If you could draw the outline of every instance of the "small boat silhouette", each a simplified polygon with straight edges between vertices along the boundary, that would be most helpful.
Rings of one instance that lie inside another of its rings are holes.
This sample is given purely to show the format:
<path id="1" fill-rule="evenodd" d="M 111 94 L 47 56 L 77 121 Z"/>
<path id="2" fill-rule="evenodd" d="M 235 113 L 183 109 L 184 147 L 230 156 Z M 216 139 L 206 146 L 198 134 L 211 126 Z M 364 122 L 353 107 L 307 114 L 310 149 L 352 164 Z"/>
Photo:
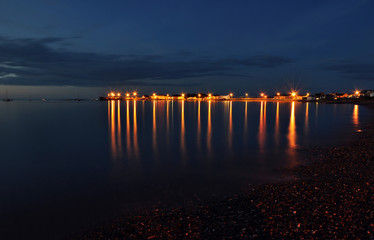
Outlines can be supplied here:
<path id="1" fill-rule="evenodd" d="M 12 98 L 11 100 L 8 96 L 8 91 L 6 88 L 6 98 L 2 99 L 4 101 L 9 102 L 14 100 Z"/>

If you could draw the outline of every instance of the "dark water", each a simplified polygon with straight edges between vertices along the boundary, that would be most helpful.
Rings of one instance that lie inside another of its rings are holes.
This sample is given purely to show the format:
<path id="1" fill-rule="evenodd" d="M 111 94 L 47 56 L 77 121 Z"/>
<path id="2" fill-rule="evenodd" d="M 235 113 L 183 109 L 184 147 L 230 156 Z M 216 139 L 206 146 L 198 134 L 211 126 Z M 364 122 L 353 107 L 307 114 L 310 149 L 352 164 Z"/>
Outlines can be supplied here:
<path id="1" fill-rule="evenodd" d="M 277 169 L 296 166 L 302 162 L 302 155 L 297 149 L 317 144 L 331 144 L 350 138 L 372 114 L 363 106 L 303 103 L 251 102 L 212 102 L 132 101 L 114 102 L 62 102 L 0 102 L 0 191 L 0 235 L 10 239 L 59 239 L 70 232 L 84 229 L 88 226 L 110 218 L 123 211 L 148 207 L 154 204 L 180 204 L 188 200 L 199 198 L 205 199 L 243 190 L 248 184 L 277 178 Z"/>

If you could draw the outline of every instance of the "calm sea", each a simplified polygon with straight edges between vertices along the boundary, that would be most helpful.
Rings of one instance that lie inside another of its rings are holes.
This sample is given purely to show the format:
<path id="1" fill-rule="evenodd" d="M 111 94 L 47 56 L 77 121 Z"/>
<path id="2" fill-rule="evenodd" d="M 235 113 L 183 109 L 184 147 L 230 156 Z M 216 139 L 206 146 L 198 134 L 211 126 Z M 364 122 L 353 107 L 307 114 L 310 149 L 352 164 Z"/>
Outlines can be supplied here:
<path id="1" fill-rule="evenodd" d="M 351 138 L 364 123 L 372 118 L 371 111 L 362 106 L 287 102 L 227 102 L 119 101 L 104 102 L 90 101 L 77 102 L 61 101 L 35 101 L 29 102 L 16 101 L 12 102 L 0 102 L 0 235 L 13 239 L 58 239 L 73 231 L 78 231 L 127 211 L 163 205 L 178 205 L 190 200 L 207 199 L 245 190 L 248 184 L 279 179 L 279 170 L 303 163 L 302 149 L 313 145 L 334 144 Z"/>

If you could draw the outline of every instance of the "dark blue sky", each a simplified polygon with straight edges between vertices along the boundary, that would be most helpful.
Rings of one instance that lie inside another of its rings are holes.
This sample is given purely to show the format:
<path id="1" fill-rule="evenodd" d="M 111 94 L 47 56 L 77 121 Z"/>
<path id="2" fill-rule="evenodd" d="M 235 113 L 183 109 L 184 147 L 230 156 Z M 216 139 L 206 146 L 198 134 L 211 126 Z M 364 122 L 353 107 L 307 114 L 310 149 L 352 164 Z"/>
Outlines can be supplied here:
<path id="1" fill-rule="evenodd" d="M 363 89 L 374 88 L 374 2 L 369 0 L 345 1 L 207 1 L 182 0 L 176 1 L 133 1 L 115 0 L 111 1 L 33 0 L 1 0 L 0 8 L 0 97 L 6 89 L 16 97 L 54 97 L 71 96 L 96 97 L 111 89 L 124 91 L 137 90 L 143 93 L 155 92 L 208 91 L 219 93 L 233 92 L 240 95 L 247 91 L 252 95 L 264 90 L 270 94 L 276 91 L 287 91 L 294 87 L 303 91 L 351 91 L 356 88 Z"/>

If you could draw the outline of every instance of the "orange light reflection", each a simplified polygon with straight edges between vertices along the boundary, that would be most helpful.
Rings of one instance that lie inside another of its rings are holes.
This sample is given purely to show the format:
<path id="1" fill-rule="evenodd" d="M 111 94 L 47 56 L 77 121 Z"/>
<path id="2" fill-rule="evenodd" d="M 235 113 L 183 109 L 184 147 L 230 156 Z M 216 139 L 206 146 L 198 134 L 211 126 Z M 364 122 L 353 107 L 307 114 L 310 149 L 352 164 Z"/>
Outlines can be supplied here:
<path id="1" fill-rule="evenodd" d="M 130 121 L 130 109 L 129 100 L 127 100 L 126 103 L 126 142 L 127 154 L 129 158 L 131 155 L 131 144 Z"/>
<path id="2" fill-rule="evenodd" d="M 121 117 L 120 106 L 120 102 L 118 99 L 117 104 L 118 104 L 117 107 L 117 134 L 118 150 L 118 156 L 121 157 L 122 155 L 122 146 L 121 129 Z"/>
<path id="3" fill-rule="evenodd" d="M 169 116 L 169 102 L 171 101 L 167 100 L 166 109 L 166 124 L 167 140 L 167 144 L 169 147 L 170 137 L 170 133 L 169 135 L 170 130 L 169 121 L 170 117 Z"/>
<path id="4" fill-rule="evenodd" d="M 304 130 L 306 134 L 308 133 L 308 129 L 309 113 L 309 103 L 306 103 L 306 107 L 305 118 L 305 123 Z"/>
<path id="5" fill-rule="evenodd" d="M 116 138 L 116 134 L 115 127 L 116 129 L 115 118 L 115 102 L 113 99 L 110 104 L 110 121 L 111 135 L 111 142 L 112 156 L 115 158 L 117 158 L 118 151 L 117 148 Z"/>
<path id="6" fill-rule="evenodd" d="M 156 101 L 153 101 L 153 125 L 152 132 L 153 146 L 153 150 L 155 157 L 157 154 L 157 138 L 156 133 L 157 135 L 156 122 Z"/>
<path id="7" fill-rule="evenodd" d="M 182 158 L 184 158 L 186 157 L 186 153 L 185 138 L 185 127 L 184 110 L 184 100 L 182 100 L 181 103 L 181 152 Z"/>
<path id="8" fill-rule="evenodd" d="M 108 104 L 108 121 L 110 132 L 110 140 L 111 154 L 114 159 L 116 159 L 122 156 L 122 152 L 121 131 L 121 120 L 120 105 L 120 101 L 111 100 Z M 116 106 L 116 101 L 118 105 Z M 117 115 L 116 117 L 116 113 L 117 111 Z"/>
<path id="9" fill-rule="evenodd" d="M 232 141 L 233 131 L 232 114 L 232 101 L 230 101 L 229 106 L 229 124 L 228 141 L 228 145 L 229 151 L 232 151 Z"/>
<path id="10" fill-rule="evenodd" d="M 288 154 L 290 156 L 289 161 L 290 159 L 290 167 L 292 167 L 296 165 L 296 146 L 297 148 L 296 139 L 296 131 L 295 112 L 295 102 L 292 102 L 291 110 L 289 127 L 288 138 L 289 143 Z"/>
<path id="11" fill-rule="evenodd" d="M 260 115 L 259 132 L 259 136 L 258 134 L 259 142 L 259 148 L 261 152 L 263 152 L 265 146 L 264 146 L 266 138 L 266 101 L 261 101 L 260 111 Z"/>
<path id="12" fill-rule="evenodd" d="M 245 144 L 247 141 L 247 130 L 248 126 L 247 115 L 247 101 L 245 101 L 245 110 L 244 125 L 244 133 L 243 137 Z"/>
<path id="13" fill-rule="evenodd" d="M 211 141 L 212 133 L 211 126 L 212 128 L 211 123 L 211 102 L 209 99 L 208 104 L 208 114 L 207 137 L 207 149 L 208 157 L 210 157 L 211 159 L 212 155 Z"/>
<path id="14" fill-rule="evenodd" d="M 275 129 L 275 139 L 276 145 L 278 148 L 279 144 L 279 136 L 280 138 L 279 133 L 279 102 L 277 102 L 276 109 L 276 114 Z"/>
<path id="15" fill-rule="evenodd" d="M 137 128 L 137 102 L 135 99 L 133 102 L 133 140 L 134 150 L 134 154 L 136 158 L 139 158 L 139 153 L 138 140 L 137 135 L 138 137 Z"/>
<path id="16" fill-rule="evenodd" d="M 359 107 L 358 105 L 354 105 L 353 116 L 353 124 L 357 126 L 359 123 Z"/>
<path id="17" fill-rule="evenodd" d="M 200 108 L 201 102 L 199 99 L 198 104 L 198 120 L 197 135 L 197 147 L 200 148 L 201 146 L 201 121 Z"/>

